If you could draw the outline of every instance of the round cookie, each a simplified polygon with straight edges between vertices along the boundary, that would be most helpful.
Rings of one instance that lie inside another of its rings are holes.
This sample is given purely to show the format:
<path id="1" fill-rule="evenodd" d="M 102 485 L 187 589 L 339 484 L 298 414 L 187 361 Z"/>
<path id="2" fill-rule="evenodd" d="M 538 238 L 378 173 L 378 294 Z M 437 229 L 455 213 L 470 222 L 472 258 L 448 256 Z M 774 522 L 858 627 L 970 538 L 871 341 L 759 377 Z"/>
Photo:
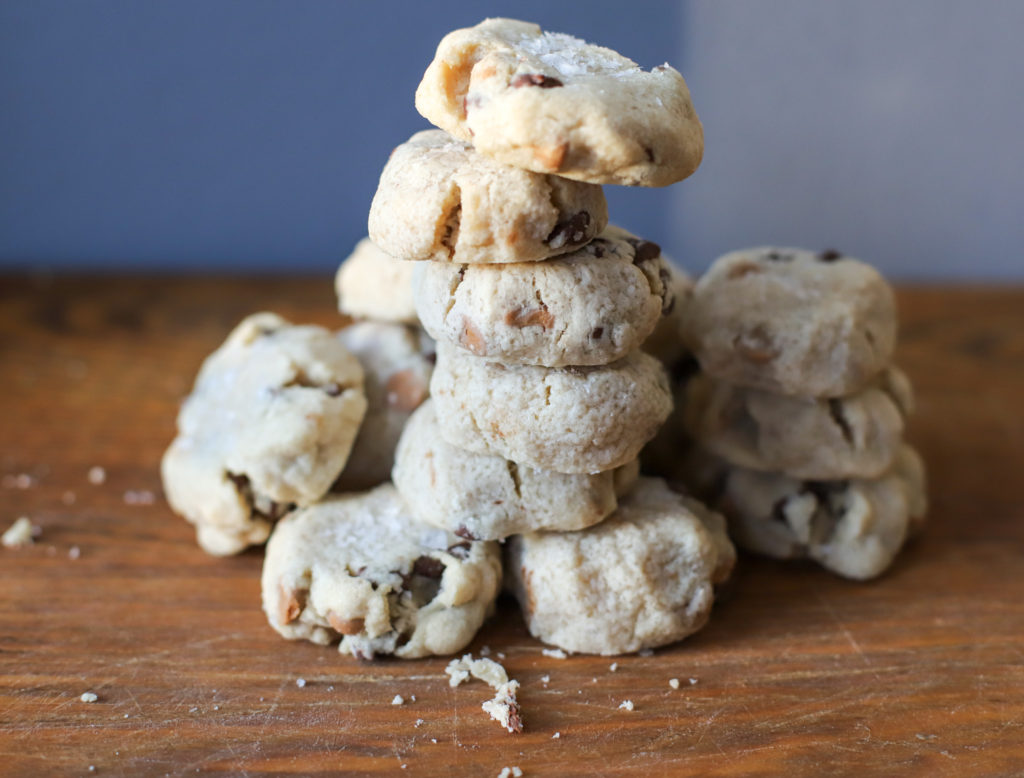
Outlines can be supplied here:
<path id="1" fill-rule="evenodd" d="M 500 551 L 496 543 L 469 541 L 415 521 L 392 484 L 385 484 L 367 493 L 332 497 L 287 516 L 278 525 L 268 542 L 261 580 L 263 609 L 273 629 L 288 639 L 304 639 L 325 645 L 341 637 L 339 651 L 369 660 L 379 653 L 405 658 L 449 654 L 465 648 L 491 611 L 501 583 Z"/>
<path id="2" fill-rule="evenodd" d="M 782 395 L 733 385 L 699 374 L 689 381 L 682 406 L 686 429 L 702 446 L 731 463 L 756 470 L 783 471 L 795 478 L 821 480 L 857 477 L 865 478 L 876 477 L 889 469 L 901 446 L 905 417 L 912 411 L 913 397 L 909 380 L 898 368 L 888 367 L 869 386 L 855 394 L 840 398 L 820 399 Z"/>
<path id="3" fill-rule="evenodd" d="M 415 269 L 413 284 L 417 308 L 425 329 L 436 339 L 450 342 L 476 355 L 507 363 L 551 366 L 608 364 L 639 348 L 674 302 L 669 288 L 670 272 L 657 244 L 644 241 L 619 228 L 609 227 L 597 238 L 571 254 L 543 262 L 496 266 L 423 263 Z"/>
<path id="4" fill-rule="evenodd" d="M 478 153 L 471 144 L 437 130 L 421 131 L 394 150 L 383 171 L 369 214 L 370 237 L 390 255 L 406 260 L 429 260 L 460 263 L 503 263 L 536 261 L 571 251 L 588 242 L 606 226 L 608 217 L 606 201 L 601 187 L 503 165 Z"/>
<path id="5" fill-rule="evenodd" d="M 668 274 L 666 302 L 664 314 L 658 321 L 652 333 L 643 343 L 642 349 L 658 359 L 671 374 L 677 364 L 691 357 L 684 338 L 684 314 L 693 292 L 694 283 L 691 277 L 666 257 L 662 255 Z"/>
<path id="6" fill-rule="evenodd" d="M 230 555 L 265 540 L 274 521 L 293 507 L 312 504 L 326 492 L 346 462 L 366 408 L 362 367 L 329 331 L 316 326 L 294 326 L 275 314 L 263 313 L 247 317 L 231 333 L 224 344 L 204 361 L 191 395 L 185 400 L 178 417 L 178 434 L 162 459 L 162 479 L 170 507 L 196 525 L 198 542 L 208 553 Z"/>
<path id="7" fill-rule="evenodd" d="M 332 491 L 353 491 L 367 489 L 388 480 L 394 463 L 395 450 L 407 420 L 427 397 L 435 358 L 433 341 L 418 328 L 393 323 L 365 321 L 355 323 L 338 332 L 337 337 L 346 348 L 358 358 L 364 369 L 367 410 L 347 463 L 333 487 Z"/>
<path id="8" fill-rule="evenodd" d="M 840 397 L 860 390 L 889 363 L 895 346 L 897 323 L 895 302 L 891 288 L 872 266 L 829 250 L 820 254 L 798 249 L 758 248 L 730 253 L 716 260 L 697 284 L 686 314 L 685 334 L 704 371 L 717 379 L 782 394 L 822 397 Z"/>
<path id="9" fill-rule="evenodd" d="M 632 493 L 621 501 L 618 510 L 605 521 L 587 529 L 565 533 L 529 533 L 509 540 L 507 570 L 531 635 L 569 651 L 607 655 L 626 653 L 673 643 L 700 629 L 708 618 L 714 597 L 714 586 L 729 578 L 736 553 L 726 534 L 724 519 L 699 503 L 672 491 L 661 479 L 641 478 Z"/>
<path id="10" fill-rule="evenodd" d="M 366 318 L 380 321 L 413 324 L 418 324 L 411 284 L 413 265 L 386 254 L 368 238 L 363 238 L 356 246 L 352 253 L 340 266 L 334 279 L 339 311 L 355 318 Z"/>
<path id="11" fill-rule="evenodd" d="M 666 64 L 645 72 L 633 61 L 611 50 L 563 34 L 543 32 L 536 24 L 498 18 L 445 35 L 416 92 L 416 109 L 430 122 L 461 139 L 472 142 L 479 152 L 509 166 L 600 184 L 663 186 L 682 180 L 695 171 L 703 156 L 703 131 L 682 75 Z"/>
<path id="12" fill-rule="evenodd" d="M 499 456 L 522 465 L 564 473 L 595 473 L 616 468 L 633 461 L 673 408 L 667 376 L 657 359 L 636 350 L 617 362 L 602 366 L 554 368 L 531 366 L 509 366 L 479 358 L 439 341 L 437 362 L 430 388 L 442 434 L 449 443 L 472 452 Z"/>
<path id="13" fill-rule="evenodd" d="M 730 533 L 737 545 L 754 552 L 777 558 L 811 558 L 831 571 L 847 578 L 862 580 L 878 576 L 888 568 L 908 537 L 921 528 L 927 508 L 923 462 L 914 450 L 904 444 L 890 470 L 880 478 L 843 481 L 801 481 L 779 473 L 767 473 L 727 466 L 721 470 L 716 507 L 729 518 Z"/>
<path id="14" fill-rule="evenodd" d="M 432 402 L 428 400 L 411 417 L 399 443 L 393 475 L 394 483 L 416 517 L 425 522 L 470 539 L 500 540 L 514 534 L 540 530 L 566 531 L 584 528 L 599 522 L 615 510 L 618 496 L 625 494 L 633 486 L 639 472 L 636 460 L 614 470 L 593 474 L 563 474 L 518 464 L 498 456 L 473 453 L 444 442 Z"/>

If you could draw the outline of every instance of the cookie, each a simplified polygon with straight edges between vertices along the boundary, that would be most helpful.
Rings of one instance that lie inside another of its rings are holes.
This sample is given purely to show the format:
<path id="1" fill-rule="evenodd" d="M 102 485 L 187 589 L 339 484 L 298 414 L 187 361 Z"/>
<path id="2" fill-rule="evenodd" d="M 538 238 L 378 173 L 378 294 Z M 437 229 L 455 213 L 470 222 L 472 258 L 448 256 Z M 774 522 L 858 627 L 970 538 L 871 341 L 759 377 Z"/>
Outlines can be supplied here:
<path id="1" fill-rule="evenodd" d="M 668 274 L 666 304 L 662 314 L 652 332 L 642 345 L 644 351 L 659 359 L 671 374 L 679 363 L 691 357 L 684 338 L 684 312 L 693 293 L 694 282 L 688 274 L 662 255 Z"/>
<path id="2" fill-rule="evenodd" d="M 413 297 L 411 283 L 413 266 L 389 255 L 376 246 L 369 238 L 363 238 L 356 246 L 351 254 L 340 266 L 334 279 L 339 311 L 357 319 L 364 318 L 381 321 L 414 324 L 418 323 Z"/>
<path id="3" fill-rule="evenodd" d="M 369 214 L 369 235 L 380 247 L 398 259 L 466 263 L 530 262 L 569 252 L 588 242 L 606 226 L 608 217 L 606 200 L 601 187 L 503 165 L 476 152 L 472 145 L 438 130 L 422 131 L 394 150 L 384 169 Z"/>
<path id="4" fill-rule="evenodd" d="M 393 477 L 396 488 L 403 494 L 414 515 L 423 521 L 469 539 L 501 540 L 513 534 L 541 530 L 575 530 L 595 524 L 616 510 L 617 498 L 631 488 L 638 474 L 638 465 L 635 460 L 614 470 L 593 474 L 563 474 L 519 464 L 497 456 L 469 452 L 444 441 L 432 402 L 428 400 L 412 415 L 399 443 Z"/>
<path id="5" fill-rule="evenodd" d="M 387 483 L 367 493 L 330 497 L 318 504 L 290 514 L 278 524 L 267 545 L 262 575 L 262 605 L 272 628 L 288 639 L 304 639 L 324 645 L 340 638 L 339 650 L 365 660 L 384 653 L 406 658 L 454 653 L 467 645 L 491 611 L 502 580 L 500 554 L 497 543 L 465 540 L 414 520 L 394 487 Z"/>
<path id="6" fill-rule="evenodd" d="M 728 579 L 735 560 L 735 551 L 726 534 L 724 519 L 699 503 L 670 490 L 661 479 L 643 478 L 610 518 L 590 528 L 568 533 L 530 533 L 509 540 L 507 569 L 531 635 L 569 651 L 607 655 L 626 653 L 673 643 L 700 629 L 708 618 L 714 598 L 714 587 Z"/>
<path id="7" fill-rule="evenodd" d="M 185 400 L 178 417 L 178 434 L 162 459 L 163 484 L 170 506 L 196 526 L 198 543 L 210 554 L 231 555 L 265 540 L 273 522 L 293 507 L 308 505 L 323 496 L 345 464 L 366 408 L 362 367 L 333 334 L 317 326 L 294 326 L 275 314 L 262 313 L 245 318 L 203 364 L 191 395 Z"/>
<path id="8" fill-rule="evenodd" d="M 563 473 L 595 473 L 619 467 L 633 461 L 671 411 L 672 402 L 665 370 L 652 356 L 636 351 L 607 366 L 551 368 L 532 366 L 508 366 L 477 357 L 438 341 L 438 361 L 431 383 L 431 394 L 442 434 L 449 444 L 477 453 L 498 456 L 522 465 Z"/>
<path id="9" fill-rule="evenodd" d="M 921 528 L 927 508 L 924 469 L 921 459 L 913 449 L 904 444 L 890 470 L 880 478 L 824 481 L 803 481 L 777 473 L 768 473 L 735 467 L 725 467 L 721 473 L 715 505 L 728 518 L 730 533 L 737 545 L 754 552 L 781 559 L 808 558 L 816 561 L 829 570 L 847 578 L 862 580 L 878 576 L 888 568 L 908 537 Z"/>
<path id="10" fill-rule="evenodd" d="M 913 397 L 909 380 L 899 368 L 888 367 L 867 388 L 846 397 L 823 399 L 795 397 L 735 386 L 700 374 L 688 383 L 683 415 L 688 433 L 704 447 L 731 463 L 756 470 L 783 471 L 796 478 L 818 480 L 878 476 L 889 469 L 901 445 L 905 417 L 912 411 Z"/>
<path id="11" fill-rule="evenodd" d="M 555 366 L 607 364 L 640 347 L 665 312 L 671 311 L 670 271 L 657 245 L 610 226 L 596 239 L 571 254 L 543 262 L 496 266 L 423 263 L 415 269 L 413 285 L 417 308 L 425 329 L 436 339 L 450 342 L 473 354 L 511 364 Z"/>
<path id="12" fill-rule="evenodd" d="M 889 363 L 895 346 L 897 323 L 895 302 L 891 288 L 873 267 L 830 250 L 820 254 L 798 249 L 758 248 L 734 252 L 717 259 L 697 283 L 685 316 L 685 334 L 704 371 L 717 379 L 777 393 L 817 397 L 840 397 L 860 390 Z"/>
<path id="13" fill-rule="evenodd" d="M 649 186 L 664 186 L 684 179 L 696 170 L 703 155 L 703 132 L 683 77 L 666 63 L 648 72 L 618 53 L 563 34 L 542 32 L 538 25 L 509 19 L 488 19 L 474 27 L 458 30 L 444 37 L 416 92 L 416 109 L 433 124 L 474 145 L 479 152 L 507 165 L 592 183 Z"/>
<path id="14" fill-rule="evenodd" d="M 388 480 L 394 463 L 395 450 L 407 420 L 427 397 L 435 357 L 433 341 L 419 328 L 393 323 L 365 321 L 355 323 L 337 332 L 337 337 L 346 348 L 358 358 L 364 370 L 367 410 L 346 466 L 332 488 L 336 491 L 353 491 L 367 489 Z"/>

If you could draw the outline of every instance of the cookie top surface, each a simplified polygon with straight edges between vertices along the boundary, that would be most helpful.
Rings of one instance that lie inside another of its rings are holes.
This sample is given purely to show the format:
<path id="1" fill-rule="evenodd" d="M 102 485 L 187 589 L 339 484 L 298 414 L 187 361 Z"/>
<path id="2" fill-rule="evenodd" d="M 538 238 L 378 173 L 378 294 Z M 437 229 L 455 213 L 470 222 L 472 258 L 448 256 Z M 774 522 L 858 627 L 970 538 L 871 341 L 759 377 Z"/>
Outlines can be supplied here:
<path id="1" fill-rule="evenodd" d="M 735 560 L 735 551 L 726 534 L 724 519 L 699 503 L 674 492 L 659 479 L 641 478 L 613 515 L 596 526 L 569 533 L 530 533 L 511 540 L 508 569 L 530 630 L 538 638 L 568 650 L 608 655 L 631 652 L 678 641 L 704 625 L 713 601 L 713 586 L 727 580 Z"/>
<path id="2" fill-rule="evenodd" d="M 384 169 L 369 213 L 369 234 L 380 247 L 398 259 L 464 263 L 500 263 L 537 261 L 576 249 L 598 234 L 607 224 L 607 205 L 601 187 L 503 165 L 477 152 L 472 145 L 438 130 L 421 131 L 394 150 Z"/>
<path id="3" fill-rule="evenodd" d="M 715 504 L 729 517 L 731 534 L 737 544 L 752 551 L 779 558 L 811 558 L 838 575 L 858 580 L 876 577 L 888 568 L 908 537 L 921 527 L 927 508 L 925 474 L 922 459 L 911 447 L 903 445 L 891 468 L 879 478 L 821 481 L 796 480 L 784 474 L 753 471 L 746 468 L 723 466 L 722 490 Z"/>
<path id="4" fill-rule="evenodd" d="M 500 560 L 496 544 L 469 541 L 414 520 L 394 487 L 387 483 L 367 493 L 330 497 L 311 507 L 294 512 L 278 524 L 267 546 L 262 578 L 263 606 L 272 627 L 284 636 L 327 643 L 342 636 L 341 649 L 365 659 L 382 652 L 404 657 L 451 653 L 465 647 L 483 621 L 497 593 L 501 576 Z"/>
<path id="5" fill-rule="evenodd" d="M 618 496 L 631 488 L 638 474 L 638 466 L 635 461 L 614 470 L 592 475 L 557 473 L 511 462 L 501 457 L 470 452 L 444 442 L 432 403 L 429 399 L 409 420 L 399 444 L 393 476 L 396 487 L 406 498 L 412 512 L 425 522 L 454 532 L 461 537 L 499 540 L 518 533 L 541 530 L 574 530 L 597 523 L 615 510 Z"/>
<path id="6" fill-rule="evenodd" d="M 263 313 L 248 317 L 233 330 L 224 344 L 203 363 L 190 396 L 183 403 L 178 419 L 178 435 L 165 455 L 162 466 L 165 489 L 172 507 L 198 526 L 200 544 L 212 553 L 234 553 L 265 538 L 270 522 L 292 505 L 308 505 L 324 494 L 346 462 L 366 407 L 362 369 L 356 358 L 327 330 L 313 326 L 294 326 L 275 314 Z"/>
<path id="7" fill-rule="evenodd" d="M 703 152 L 703 131 L 682 75 L 666 64 L 648 71 L 614 51 L 559 33 L 543 32 L 538 25 L 509 19 L 488 19 L 474 27 L 453 31 L 443 39 L 416 92 L 416 109 L 432 123 L 455 136 L 472 142 L 479 152 L 507 165 L 592 183 L 663 186 L 685 179 L 699 166 Z"/>
<path id="8" fill-rule="evenodd" d="M 361 321 L 346 327 L 337 333 L 337 337 L 346 348 L 359 359 L 365 374 L 364 389 L 367 399 L 367 410 L 346 466 L 332 488 L 336 491 L 350 491 L 371 488 L 389 479 L 394 460 L 395 449 L 409 415 L 427 399 L 435 357 L 434 342 L 419 328 L 389 322 Z"/>
<path id="9" fill-rule="evenodd" d="M 418 323 L 411 286 L 412 266 L 385 253 L 367 237 L 358 242 L 353 251 L 339 267 L 335 277 L 335 285 L 339 311 L 358 319 L 364 318 L 380 321 L 413 324 Z"/>
<path id="10" fill-rule="evenodd" d="M 672 400 L 665 371 L 656 359 L 637 350 L 612 364 L 589 367 L 549 368 L 523 365 L 509 366 L 492 362 L 439 342 L 438 359 L 430 389 L 443 436 L 451 444 L 474 452 L 496 455 L 521 464 L 562 473 L 598 473 L 633 461 L 671 411 Z"/>
<path id="11" fill-rule="evenodd" d="M 608 227 L 596 239 L 570 254 L 543 262 L 496 266 L 425 263 L 416 268 L 413 281 L 418 312 L 429 334 L 474 354 L 510 364 L 555 366 L 609 364 L 639 347 L 674 305 L 670 271 L 657 244 L 641 239 L 617 227 Z"/>
<path id="12" fill-rule="evenodd" d="M 704 371 L 724 381 L 785 394 L 832 397 L 850 394 L 865 386 L 890 360 L 895 346 L 897 324 L 895 301 L 891 288 L 874 268 L 858 260 L 829 251 L 819 254 L 799 249 L 759 248 L 734 252 L 717 259 L 698 282 L 686 314 L 686 336 Z"/>
<path id="13" fill-rule="evenodd" d="M 886 368 L 866 387 L 855 394 L 837 398 L 821 399 L 791 396 L 740 387 L 699 374 L 689 381 L 683 406 L 684 423 L 689 434 L 706 448 L 730 462 L 752 469 L 785 472 L 796 478 L 824 480 L 858 477 L 876 477 L 888 470 L 900 449 L 905 417 L 912 411 L 913 397 L 910 382 L 901 370 L 891 365 Z"/>

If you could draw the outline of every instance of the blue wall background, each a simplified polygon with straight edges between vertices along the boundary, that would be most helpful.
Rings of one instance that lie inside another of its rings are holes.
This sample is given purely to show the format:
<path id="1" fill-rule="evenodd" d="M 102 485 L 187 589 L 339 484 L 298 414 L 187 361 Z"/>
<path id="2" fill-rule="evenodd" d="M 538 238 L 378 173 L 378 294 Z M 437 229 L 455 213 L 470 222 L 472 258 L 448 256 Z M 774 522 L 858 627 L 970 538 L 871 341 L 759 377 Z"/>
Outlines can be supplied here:
<path id="1" fill-rule="evenodd" d="M 1024 28 L 1024 3 L 958 0 L 711 2 L 561 2 L 519 0 L 514 4 L 457 0 L 358 3 L 317 0 L 3 0 L 0 4 L 0 268 L 215 270 L 268 271 L 331 270 L 365 232 L 366 211 L 390 149 L 427 124 L 412 107 L 415 87 L 442 34 L 492 15 L 515 15 L 616 48 L 647 67 L 669 60 L 685 72 L 707 132 L 706 162 L 693 178 L 667 190 L 607 189 L 614 220 L 664 244 L 672 255 L 697 272 L 725 249 L 766 242 L 838 247 L 874 262 L 897 278 L 1023 277 L 1024 154 L 1022 150 L 1024 58 L 1016 39 Z"/>

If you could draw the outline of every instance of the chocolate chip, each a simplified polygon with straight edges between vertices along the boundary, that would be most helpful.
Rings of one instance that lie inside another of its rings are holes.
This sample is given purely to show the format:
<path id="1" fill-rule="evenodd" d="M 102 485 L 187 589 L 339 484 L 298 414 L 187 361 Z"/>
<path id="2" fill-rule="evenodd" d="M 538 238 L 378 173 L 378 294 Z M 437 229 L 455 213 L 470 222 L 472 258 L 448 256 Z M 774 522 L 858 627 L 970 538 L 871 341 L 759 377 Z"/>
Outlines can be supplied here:
<path id="1" fill-rule="evenodd" d="M 819 261 L 826 262 L 833 262 L 842 258 L 843 254 L 837 250 L 833 249 L 826 249 L 818 255 Z"/>
<path id="2" fill-rule="evenodd" d="M 680 384 L 687 381 L 700 372 L 700 366 L 697 360 L 694 356 L 687 354 L 675 362 L 670 367 L 670 373 L 672 378 L 676 383 Z"/>
<path id="3" fill-rule="evenodd" d="M 457 558 L 463 560 L 469 557 L 471 544 L 468 542 L 462 542 L 453 545 L 448 548 L 448 553 Z"/>
<path id="4" fill-rule="evenodd" d="M 413 565 L 413 574 L 433 579 L 440 579 L 445 569 L 444 563 L 440 560 L 436 558 L 428 556 L 420 556 L 415 561 Z"/>
<path id="5" fill-rule="evenodd" d="M 604 248 L 599 240 L 595 240 L 590 244 L 593 255 L 596 258 L 602 258 L 605 254 Z"/>
<path id="6" fill-rule="evenodd" d="M 600 339 L 603 335 L 604 331 L 604 328 L 599 326 L 593 329 L 590 334 L 591 339 L 596 340 Z"/>
<path id="7" fill-rule="evenodd" d="M 460 525 L 454 532 L 456 536 L 464 538 L 468 540 L 473 541 L 479 539 L 464 525 Z"/>
<path id="8" fill-rule="evenodd" d="M 436 352 L 432 351 L 425 354 L 423 358 L 432 365 L 436 365 L 437 356 Z"/>
<path id="9" fill-rule="evenodd" d="M 771 520 L 783 523 L 787 523 L 787 518 L 785 512 L 785 507 L 788 501 L 789 497 L 782 497 L 773 504 L 770 515 Z"/>
<path id="10" fill-rule="evenodd" d="M 776 250 L 771 250 L 766 255 L 766 259 L 773 261 L 791 261 L 793 258 L 793 254 L 781 252 Z"/>
<path id="11" fill-rule="evenodd" d="M 644 146 L 644 150 L 647 158 L 649 162 L 654 162 L 655 160 L 654 152 L 652 148 L 648 146 Z"/>
<path id="12" fill-rule="evenodd" d="M 661 255 L 661 249 L 659 245 L 653 242 L 640 239 L 627 239 L 630 244 L 634 247 L 635 253 L 633 263 L 637 264 L 657 258 Z"/>
<path id="13" fill-rule="evenodd" d="M 559 79 L 541 74 L 528 74 L 519 74 L 511 81 L 510 86 L 514 88 L 519 88 L 529 86 L 544 88 L 562 87 L 564 84 Z"/>
<path id="14" fill-rule="evenodd" d="M 566 246 L 585 242 L 591 222 L 591 217 L 588 211 L 579 211 L 567 220 L 557 223 L 546 239 L 546 243 L 552 248 L 558 249 Z"/>

